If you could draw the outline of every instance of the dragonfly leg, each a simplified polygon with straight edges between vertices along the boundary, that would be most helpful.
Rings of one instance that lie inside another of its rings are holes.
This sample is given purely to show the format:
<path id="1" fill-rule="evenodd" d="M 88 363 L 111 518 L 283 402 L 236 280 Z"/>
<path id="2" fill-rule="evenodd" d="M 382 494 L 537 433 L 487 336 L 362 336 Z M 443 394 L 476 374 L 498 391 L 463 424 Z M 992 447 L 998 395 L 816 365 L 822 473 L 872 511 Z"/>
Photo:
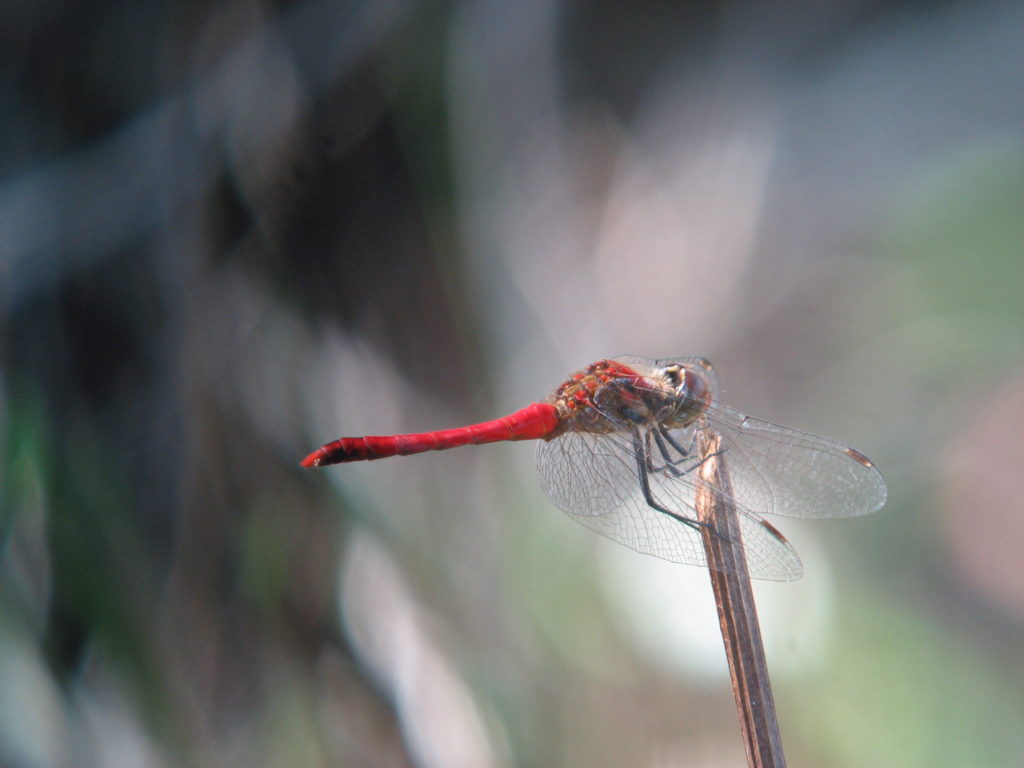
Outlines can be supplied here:
<path id="1" fill-rule="evenodd" d="M 674 463 L 670 457 L 664 444 L 659 438 L 658 441 L 658 449 L 665 463 L 659 466 L 654 466 L 652 444 L 652 433 L 657 434 L 649 430 L 644 434 L 645 450 L 644 452 L 646 468 L 649 473 L 661 472 Z"/>
<path id="2" fill-rule="evenodd" d="M 652 430 L 647 433 L 648 445 L 648 455 L 650 455 L 650 436 L 652 435 L 666 464 L 656 468 L 649 459 L 648 467 L 649 471 L 666 471 L 675 478 L 690 474 L 710 458 L 724 454 L 724 448 L 703 457 L 688 466 L 682 468 L 678 465 L 688 458 L 696 440 L 696 432 L 692 438 L 688 449 L 683 449 L 678 442 L 668 432 L 664 427 L 660 427 L 656 430 Z M 670 457 L 666 441 L 681 454 L 680 458 L 674 460 Z"/>
<path id="3" fill-rule="evenodd" d="M 687 458 L 687 453 L 680 450 L 680 457 L 676 458 L 672 457 L 664 439 L 668 435 L 663 435 L 659 431 L 648 430 L 645 435 L 647 466 L 648 472 L 661 472 L 667 470 L 674 476 L 691 471 L 692 467 L 684 471 L 674 469 Z M 652 436 L 657 445 L 658 451 L 664 463 L 659 466 L 655 466 L 653 461 Z M 673 440 L 672 445 L 678 449 L 677 443 Z"/>
<path id="4" fill-rule="evenodd" d="M 692 430 L 688 446 L 685 449 L 672 435 L 668 428 L 661 424 L 657 427 L 657 433 L 675 449 L 680 455 L 684 459 L 688 457 L 695 447 L 697 439 L 697 430 Z M 679 462 L 669 462 L 675 464 Z"/>
<path id="5" fill-rule="evenodd" d="M 634 453 L 638 470 L 638 475 L 645 500 L 650 507 L 696 530 L 712 527 L 710 525 L 684 516 L 669 509 L 655 500 L 651 491 L 648 476 L 648 471 L 654 471 L 650 453 L 649 432 L 646 442 L 640 435 L 639 431 L 633 430 L 633 437 Z"/>
<path id="6" fill-rule="evenodd" d="M 715 535 L 728 542 L 732 541 L 730 537 L 724 535 L 711 524 L 685 518 L 666 509 L 654 501 L 649 486 L 648 472 L 666 471 L 674 477 L 680 477 L 688 474 L 712 457 L 723 455 L 726 449 L 721 449 L 705 456 L 685 469 L 680 469 L 677 465 L 685 456 L 673 462 L 662 438 L 668 439 L 674 447 L 682 453 L 677 442 L 667 435 L 652 430 L 648 431 L 642 444 L 638 435 L 634 435 L 634 449 L 639 445 L 644 455 L 643 459 L 644 463 L 640 466 L 641 483 L 648 506 L 671 516 L 695 529 L 708 528 L 712 529 Z M 665 462 L 661 467 L 654 467 L 651 455 L 651 434 Z M 637 453 L 638 466 L 641 460 Z M 691 442 L 691 450 L 695 440 Z"/>

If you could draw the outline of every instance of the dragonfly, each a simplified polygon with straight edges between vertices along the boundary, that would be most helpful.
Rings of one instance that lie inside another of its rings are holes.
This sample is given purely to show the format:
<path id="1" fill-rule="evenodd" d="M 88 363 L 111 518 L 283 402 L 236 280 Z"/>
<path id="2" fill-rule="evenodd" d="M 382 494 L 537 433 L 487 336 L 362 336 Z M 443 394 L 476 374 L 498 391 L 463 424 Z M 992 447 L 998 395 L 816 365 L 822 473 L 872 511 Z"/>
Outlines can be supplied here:
<path id="1" fill-rule="evenodd" d="M 797 551 L 765 515 L 799 518 L 844 518 L 878 511 L 886 501 L 886 486 L 877 468 L 864 454 L 841 443 L 744 415 L 719 401 L 720 385 L 712 364 L 703 357 L 653 359 L 632 355 L 598 361 L 566 378 L 545 401 L 533 403 L 502 418 L 461 427 L 423 433 L 339 438 L 310 453 L 300 464 L 307 468 L 504 441 L 538 440 L 537 467 L 541 485 L 551 502 L 583 525 L 637 551 L 674 562 L 706 567 L 707 561 L 697 511 L 701 482 L 696 471 L 702 462 L 695 449 L 705 429 L 717 434 L 720 458 L 727 468 L 729 486 L 714 490 L 735 507 L 750 576 L 779 582 L 799 579 L 804 571 Z"/>

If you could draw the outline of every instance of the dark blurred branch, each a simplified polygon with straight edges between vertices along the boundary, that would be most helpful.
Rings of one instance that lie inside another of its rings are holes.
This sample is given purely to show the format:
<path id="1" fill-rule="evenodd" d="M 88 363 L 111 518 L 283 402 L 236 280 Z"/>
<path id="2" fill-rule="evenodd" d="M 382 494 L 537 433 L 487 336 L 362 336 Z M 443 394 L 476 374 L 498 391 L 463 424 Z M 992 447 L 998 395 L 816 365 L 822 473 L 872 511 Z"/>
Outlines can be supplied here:
<path id="1" fill-rule="evenodd" d="M 720 452 L 720 436 L 706 430 L 701 433 L 699 447 L 701 459 L 696 506 L 699 520 L 707 525 L 701 530 L 718 612 L 748 763 L 751 768 L 782 768 L 786 764 L 773 700 L 764 651 L 736 509 L 732 501 L 732 490 L 724 454 Z"/>

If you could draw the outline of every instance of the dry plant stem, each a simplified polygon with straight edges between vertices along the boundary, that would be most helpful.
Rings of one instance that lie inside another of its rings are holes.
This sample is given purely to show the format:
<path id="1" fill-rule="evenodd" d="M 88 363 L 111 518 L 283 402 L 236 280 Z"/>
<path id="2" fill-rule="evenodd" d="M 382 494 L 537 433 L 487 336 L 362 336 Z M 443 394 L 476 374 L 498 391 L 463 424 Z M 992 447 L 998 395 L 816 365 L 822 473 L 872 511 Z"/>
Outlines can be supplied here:
<path id="1" fill-rule="evenodd" d="M 776 715 L 748 569 L 743 549 L 738 517 L 732 498 L 732 489 L 727 470 L 727 454 L 720 453 L 720 436 L 704 429 L 699 439 L 700 463 L 696 505 L 699 521 L 709 524 L 701 530 L 720 622 L 748 763 L 751 768 L 782 768 L 786 764 Z"/>

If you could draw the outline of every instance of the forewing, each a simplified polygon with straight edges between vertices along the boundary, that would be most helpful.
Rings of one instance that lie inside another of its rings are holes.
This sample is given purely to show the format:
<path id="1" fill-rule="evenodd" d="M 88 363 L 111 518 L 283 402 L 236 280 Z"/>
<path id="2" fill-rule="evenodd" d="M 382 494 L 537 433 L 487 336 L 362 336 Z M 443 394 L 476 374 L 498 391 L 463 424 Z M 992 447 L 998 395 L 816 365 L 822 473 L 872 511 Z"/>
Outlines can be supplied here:
<path id="1" fill-rule="evenodd" d="M 710 427 L 722 436 L 725 452 L 724 456 L 738 504 L 750 512 L 801 518 L 853 517 L 874 512 L 886 502 L 886 488 L 879 472 L 865 456 L 847 446 L 806 433 L 746 416 L 726 406 L 714 403 L 707 414 Z"/>
<path id="2" fill-rule="evenodd" d="M 571 432 L 539 445 L 537 459 L 541 484 L 552 503 L 589 528 L 637 551 L 675 562 L 701 566 L 707 565 L 700 532 L 649 505 L 643 495 L 631 436 L 627 434 L 595 434 Z M 792 580 L 800 577 L 802 569 L 797 553 L 779 532 L 755 514 L 739 509 L 740 524 L 751 577 L 778 580 Z M 685 518 L 696 520 L 694 505 L 695 477 L 691 471 L 680 478 L 662 470 L 648 473 L 651 492 L 656 503 Z"/>

